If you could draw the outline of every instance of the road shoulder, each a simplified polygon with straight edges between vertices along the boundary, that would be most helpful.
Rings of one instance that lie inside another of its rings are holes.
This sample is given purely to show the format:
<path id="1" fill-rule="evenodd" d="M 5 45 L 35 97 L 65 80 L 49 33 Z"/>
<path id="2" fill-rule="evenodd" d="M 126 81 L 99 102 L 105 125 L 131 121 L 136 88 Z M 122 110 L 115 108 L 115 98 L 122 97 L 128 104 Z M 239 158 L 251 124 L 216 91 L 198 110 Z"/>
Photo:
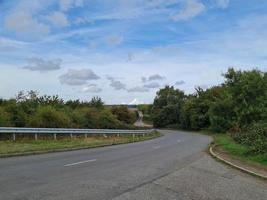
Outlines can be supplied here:
<path id="1" fill-rule="evenodd" d="M 267 170 L 264 166 L 253 163 L 249 163 L 241 160 L 237 158 L 230 155 L 221 149 L 219 146 L 214 145 L 209 148 L 209 151 L 211 155 L 224 163 L 228 164 L 229 165 L 242 171 L 250 174 L 261 178 L 267 180 Z"/>
<path id="2" fill-rule="evenodd" d="M 112 199 L 115 200 L 127 200 L 150 199 L 158 200 L 165 199 L 182 199 L 184 200 L 197 199 L 201 200 L 218 199 L 240 200 L 249 199 L 265 200 L 267 197 L 267 183 L 260 180 L 237 171 L 212 159 L 210 156 L 203 152 L 203 156 L 194 162 L 187 166 L 176 170 L 173 172 L 150 183 L 145 184 L 130 191 L 124 193 Z"/>

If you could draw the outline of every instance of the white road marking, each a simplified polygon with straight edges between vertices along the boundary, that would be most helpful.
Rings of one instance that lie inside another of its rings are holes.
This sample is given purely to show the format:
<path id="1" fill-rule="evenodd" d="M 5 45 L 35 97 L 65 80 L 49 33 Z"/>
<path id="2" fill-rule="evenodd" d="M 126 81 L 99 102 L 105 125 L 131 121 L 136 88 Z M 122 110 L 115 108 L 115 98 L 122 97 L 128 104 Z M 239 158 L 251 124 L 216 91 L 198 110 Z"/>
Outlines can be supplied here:
<path id="1" fill-rule="evenodd" d="M 160 146 L 155 146 L 154 149 L 158 149 L 162 147 Z"/>
<path id="2" fill-rule="evenodd" d="M 97 160 L 95 159 L 90 159 L 92 160 L 87 160 L 74 163 L 69 164 L 65 164 L 64 167 L 67 167 L 80 164 L 91 162 L 95 162 Z"/>
<path id="3" fill-rule="evenodd" d="M 178 143 L 182 142 L 180 141 L 182 140 L 177 140 Z"/>

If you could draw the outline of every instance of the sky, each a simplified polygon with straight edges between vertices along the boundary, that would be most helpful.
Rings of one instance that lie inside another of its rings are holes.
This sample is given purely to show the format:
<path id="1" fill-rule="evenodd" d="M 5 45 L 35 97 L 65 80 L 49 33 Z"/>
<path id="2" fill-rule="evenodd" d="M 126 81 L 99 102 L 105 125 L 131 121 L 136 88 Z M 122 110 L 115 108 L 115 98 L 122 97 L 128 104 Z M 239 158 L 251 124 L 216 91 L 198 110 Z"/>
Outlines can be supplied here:
<path id="1" fill-rule="evenodd" d="M 199 86 L 205 89 L 223 82 L 223 75 L 230 66 L 242 70 L 257 69 L 267 71 L 267 0 L 261 0 L 0 0 L 0 98 L 12 98 L 21 90 L 35 90 L 42 94 L 52 95 L 56 94 L 66 100 L 71 99 L 89 100 L 94 96 L 100 96 L 106 104 L 121 104 L 152 103 L 157 91 L 166 85 L 171 85 L 188 93 L 193 93 L 195 87 Z"/>

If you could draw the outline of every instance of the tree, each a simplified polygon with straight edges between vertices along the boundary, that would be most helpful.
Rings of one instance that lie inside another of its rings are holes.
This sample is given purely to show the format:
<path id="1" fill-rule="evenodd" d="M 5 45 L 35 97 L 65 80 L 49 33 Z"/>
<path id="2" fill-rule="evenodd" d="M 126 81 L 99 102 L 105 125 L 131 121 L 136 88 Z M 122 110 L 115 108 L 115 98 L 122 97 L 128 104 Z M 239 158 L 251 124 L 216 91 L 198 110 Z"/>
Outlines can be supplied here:
<path id="1" fill-rule="evenodd" d="M 64 112 L 57 110 L 51 106 L 42 106 L 44 107 L 39 107 L 34 115 L 30 118 L 28 126 L 32 127 L 51 128 L 62 128 L 71 127 L 71 121 L 70 119 Z"/>
<path id="2" fill-rule="evenodd" d="M 104 103 L 100 97 L 93 97 L 89 103 L 90 106 L 93 107 L 100 109 L 102 109 L 104 107 Z"/>
<path id="3" fill-rule="evenodd" d="M 113 115 L 115 115 L 118 120 L 127 124 L 133 124 L 137 119 L 136 114 L 134 112 L 128 111 L 130 110 L 126 107 L 128 106 L 115 106 L 111 108 L 111 111 Z"/>
<path id="4" fill-rule="evenodd" d="M 231 67 L 225 75 L 224 75 L 226 79 L 225 84 L 230 100 L 232 103 L 234 113 L 234 117 L 233 119 L 238 126 L 243 127 L 262 120 L 265 120 L 267 116 L 267 73 L 264 73 L 258 70 L 244 71 L 236 71 Z"/>
<path id="5" fill-rule="evenodd" d="M 4 127 L 11 126 L 13 125 L 11 121 L 12 120 L 10 114 L 4 110 L 5 109 L 0 107 L 0 126 Z"/>
<path id="6" fill-rule="evenodd" d="M 174 87 L 167 86 L 164 88 L 159 90 L 154 100 L 153 107 L 152 106 L 153 123 L 155 127 L 165 127 L 168 125 L 179 124 L 180 111 L 181 111 L 183 103 L 184 103 L 185 96 L 183 92 L 177 89 L 174 89 Z"/>

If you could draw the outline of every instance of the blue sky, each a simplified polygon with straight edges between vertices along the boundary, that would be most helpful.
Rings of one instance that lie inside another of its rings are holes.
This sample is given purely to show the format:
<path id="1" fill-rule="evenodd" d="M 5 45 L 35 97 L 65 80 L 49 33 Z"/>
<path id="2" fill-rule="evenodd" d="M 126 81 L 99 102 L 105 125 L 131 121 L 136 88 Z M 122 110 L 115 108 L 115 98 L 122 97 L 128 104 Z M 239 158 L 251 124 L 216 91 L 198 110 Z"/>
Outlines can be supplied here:
<path id="1" fill-rule="evenodd" d="M 224 81 L 221 75 L 231 66 L 242 70 L 256 68 L 267 71 L 267 0 L 116 0 L 0 0 L 0 97 L 5 98 L 13 97 L 19 90 L 36 90 L 43 94 L 56 94 L 65 99 L 78 99 L 87 100 L 94 96 L 100 96 L 107 104 L 118 103 L 151 103 L 158 89 L 166 85 L 172 85 L 189 93 L 194 92 L 194 87 L 199 86 L 206 88 Z"/>

